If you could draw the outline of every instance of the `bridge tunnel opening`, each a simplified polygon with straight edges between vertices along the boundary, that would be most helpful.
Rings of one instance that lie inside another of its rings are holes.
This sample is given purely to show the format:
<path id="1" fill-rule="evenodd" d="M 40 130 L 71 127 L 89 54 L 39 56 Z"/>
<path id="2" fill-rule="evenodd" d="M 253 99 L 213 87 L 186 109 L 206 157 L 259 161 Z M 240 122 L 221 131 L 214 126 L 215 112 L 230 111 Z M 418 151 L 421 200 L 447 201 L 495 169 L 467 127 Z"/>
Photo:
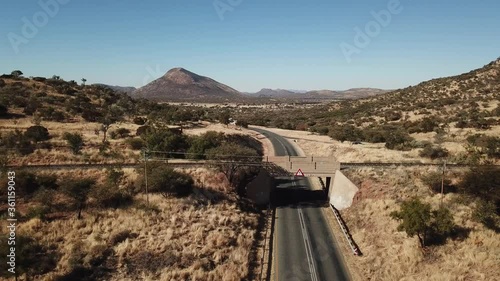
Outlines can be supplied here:
<path id="1" fill-rule="evenodd" d="M 319 207 L 328 206 L 328 192 L 322 189 L 320 190 L 315 190 L 311 189 L 306 178 L 275 178 L 275 184 L 271 194 L 271 204 L 276 207 L 287 207 L 310 206 Z"/>

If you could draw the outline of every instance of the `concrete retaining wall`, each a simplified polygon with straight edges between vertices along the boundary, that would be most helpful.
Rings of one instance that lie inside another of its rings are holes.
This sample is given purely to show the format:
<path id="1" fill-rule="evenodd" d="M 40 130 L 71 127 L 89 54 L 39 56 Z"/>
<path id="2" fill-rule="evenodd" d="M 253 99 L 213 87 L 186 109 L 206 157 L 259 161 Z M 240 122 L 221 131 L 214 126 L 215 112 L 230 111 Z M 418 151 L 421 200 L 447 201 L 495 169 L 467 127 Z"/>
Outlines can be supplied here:
<path id="1" fill-rule="evenodd" d="M 329 191 L 330 204 L 334 206 L 338 210 L 342 210 L 347 208 L 351 206 L 355 195 L 360 189 L 353 183 L 339 170 L 337 170 L 334 178 L 331 184 Z"/>

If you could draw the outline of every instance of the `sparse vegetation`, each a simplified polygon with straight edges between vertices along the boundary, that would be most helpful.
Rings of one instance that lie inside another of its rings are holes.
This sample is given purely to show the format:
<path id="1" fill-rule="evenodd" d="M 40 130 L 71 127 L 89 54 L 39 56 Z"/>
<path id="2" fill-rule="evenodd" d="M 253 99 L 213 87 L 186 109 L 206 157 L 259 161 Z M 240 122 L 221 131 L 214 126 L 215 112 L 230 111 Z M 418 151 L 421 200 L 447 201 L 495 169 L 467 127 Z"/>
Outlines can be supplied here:
<path id="1" fill-rule="evenodd" d="M 255 173 L 245 164 L 254 161 L 259 161 L 261 159 L 256 151 L 250 148 L 238 144 L 228 143 L 224 143 L 217 147 L 207 150 L 207 159 L 215 161 L 214 165 L 224 174 L 228 182 L 235 190 L 240 195 L 244 195 L 240 182 L 247 178 L 247 174 Z"/>
<path id="2" fill-rule="evenodd" d="M 424 203 L 417 198 L 402 202 L 400 211 L 391 212 L 391 217 L 402 222 L 397 229 L 400 231 L 405 231 L 409 237 L 417 236 L 422 247 L 426 246 L 428 242 L 435 241 L 438 239 L 444 239 L 451 234 L 456 227 L 449 209 L 441 207 L 436 210 L 432 211 L 430 204 Z"/>
<path id="3" fill-rule="evenodd" d="M 148 174 L 150 175 L 148 179 L 151 192 L 158 192 L 163 196 L 167 198 L 171 196 L 177 196 L 181 197 L 189 195 L 193 189 L 194 183 L 193 179 L 188 175 L 177 172 L 170 168 L 165 166 L 154 166 Z"/>
<path id="4" fill-rule="evenodd" d="M 70 147 L 70 148 L 74 155 L 75 154 L 79 154 L 84 144 L 83 138 L 81 134 L 77 133 L 65 133 L 63 137 L 67 142 Z"/>
<path id="5" fill-rule="evenodd" d="M 29 139 L 35 142 L 45 141 L 50 139 L 50 136 L 48 131 L 47 128 L 37 125 L 39 126 L 32 126 L 27 129 L 25 133 L 25 136 Z"/>
<path id="6" fill-rule="evenodd" d="M 90 192 L 92 188 L 95 184 L 95 180 L 87 178 L 82 179 L 78 179 L 70 179 L 66 180 L 60 184 L 63 192 L 69 197 L 73 200 L 73 207 L 77 212 L 77 218 L 81 220 L 81 214 L 86 205 L 87 200 Z"/>

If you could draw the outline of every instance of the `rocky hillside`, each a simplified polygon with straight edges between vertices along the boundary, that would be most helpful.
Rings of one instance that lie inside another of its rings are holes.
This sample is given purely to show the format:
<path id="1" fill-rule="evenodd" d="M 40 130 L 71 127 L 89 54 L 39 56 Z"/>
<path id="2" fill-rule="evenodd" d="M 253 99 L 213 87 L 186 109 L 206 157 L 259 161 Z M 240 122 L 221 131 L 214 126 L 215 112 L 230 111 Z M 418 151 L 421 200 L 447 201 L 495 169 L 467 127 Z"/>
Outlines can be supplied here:
<path id="1" fill-rule="evenodd" d="M 376 143 L 385 143 L 386 148 L 418 152 L 423 148 L 428 148 L 422 154 L 426 153 L 432 158 L 453 156 L 452 162 L 475 161 L 486 155 L 495 163 L 500 157 L 500 77 L 500 58 L 480 68 L 460 75 L 430 80 L 411 87 L 364 99 L 334 102 L 327 105 L 317 106 L 313 109 L 307 108 L 290 108 L 279 111 L 265 110 L 256 114 L 255 110 L 241 113 L 235 117 L 251 124 L 289 129 L 304 130 L 330 136 L 335 140 Z"/>
<path id="2" fill-rule="evenodd" d="M 132 93 L 132 97 L 143 98 L 150 100 L 166 102 L 229 102 L 241 100 L 243 96 L 236 90 L 228 86 L 218 82 L 210 78 L 199 75 L 182 68 L 175 68 L 170 70 L 163 76 L 150 83 L 145 86 L 138 89 Z"/>

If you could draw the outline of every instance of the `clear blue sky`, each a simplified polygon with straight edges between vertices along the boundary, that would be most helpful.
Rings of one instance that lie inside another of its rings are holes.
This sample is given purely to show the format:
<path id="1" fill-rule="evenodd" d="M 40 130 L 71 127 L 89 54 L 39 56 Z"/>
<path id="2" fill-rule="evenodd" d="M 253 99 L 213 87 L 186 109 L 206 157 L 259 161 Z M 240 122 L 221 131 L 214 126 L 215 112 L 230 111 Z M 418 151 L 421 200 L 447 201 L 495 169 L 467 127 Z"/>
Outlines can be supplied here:
<path id="1" fill-rule="evenodd" d="M 140 86 L 160 76 L 171 68 L 180 66 L 202 75 L 208 76 L 242 91 L 256 91 L 263 88 L 306 89 L 345 89 L 355 87 L 373 87 L 391 89 L 409 86 L 428 79 L 462 73 L 482 66 L 500 56 L 500 0 L 400 0 L 403 11 L 393 15 L 390 23 L 371 39 L 371 43 L 352 56 L 350 64 L 346 59 L 340 46 L 343 41 L 354 46 L 355 26 L 363 29 L 373 18 L 370 12 L 386 9 L 390 0 L 244 0 L 220 17 L 214 7 L 214 0 L 108 0 L 62 0 L 57 13 L 48 16 L 48 22 L 43 27 L 43 10 L 37 1 L 18 0 L 4 3 L 0 12 L 0 73 L 9 73 L 14 69 L 20 69 L 28 76 L 51 76 L 56 74 L 67 80 L 86 78 L 89 83 L 103 83 L 125 86 Z M 33 16 L 38 16 L 38 32 L 23 36 L 23 16 L 33 24 Z M 19 52 L 15 52 L 11 42 L 15 38 Z M 220 3 L 239 2 L 235 0 L 216 0 Z M 47 2 L 59 0 L 41 0 Z"/>

